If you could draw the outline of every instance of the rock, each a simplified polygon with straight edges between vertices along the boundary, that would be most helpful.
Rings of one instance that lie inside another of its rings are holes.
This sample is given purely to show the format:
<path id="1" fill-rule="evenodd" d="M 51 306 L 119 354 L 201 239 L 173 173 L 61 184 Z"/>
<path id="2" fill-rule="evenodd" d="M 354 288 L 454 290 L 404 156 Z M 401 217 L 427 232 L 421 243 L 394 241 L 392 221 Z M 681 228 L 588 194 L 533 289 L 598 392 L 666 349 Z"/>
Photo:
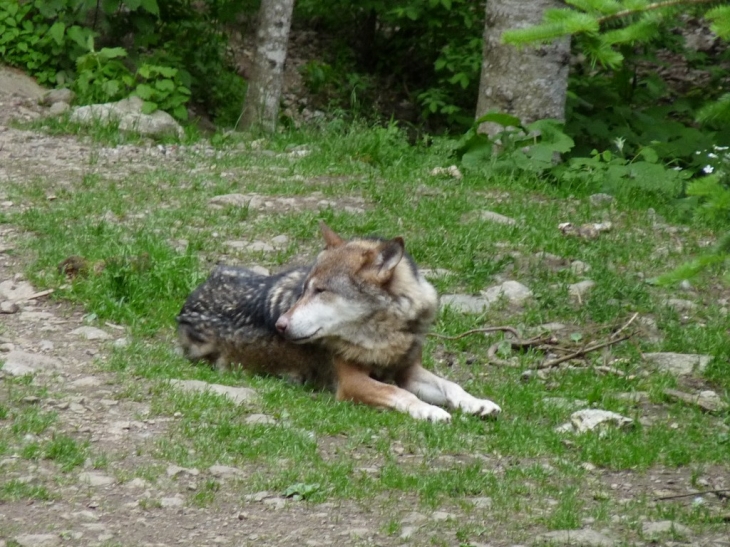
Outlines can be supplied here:
<path id="1" fill-rule="evenodd" d="M 145 489 L 150 486 L 148 482 L 140 477 L 133 479 L 124 485 L 127 489 Z"/>
<path id="2" fill-rule="evenodd" d="M 517 224 L 516 220 L 498 213 L 490 211 L 481 211 L 479 214 L 479 219 L 485 221 L 500 224 L 506 225 L 513 226 Z"/>
<path id="3" fill-rule="evenodd" d="M 596 283 L 591 280 L 585 280 L 583 281 L 569 285 L 568 288 L 569 295 L 575 298 L 581 299 L 594 287 Z"/>
<path id="4" fill-rule="evenodd" d="M 61 544 L 61 540 L 59 536 L 54 534 L 23 534 L 25 535 L 20 535 L 13 538 L 16 544 L 20 547 L 54 547 Z"/>
<path id="5" fill-rule="evenodd" d="M 75 94 L 72 90 L 65 88 L 58 89 L 53 89 L 44 94 L 39 103 L 44 106 L 51 106 L 57 103 L 62 103 L 68 105 L 72 104 L 75 98 Z"/>
<path id="6" fill-rule="evenodd" d="M 561 256 L 546 252 L 541 251 L 534 254 L 535 258 L 537 258 L 543 266 L 551 270 L 556 271 L 560 271 L 564 269 L 569 265 L 569 261 Z"/>
<path id="7" fill-rule="evenodd" d="M 591 270 L 591 266 L 581 261 L 577 260 L 571 263 L 570 268 L 573 273 L 578 276 L 582 275 L 586 273 Z"/>
<path id="8" fill-rule="evenodd" d="M 456 165 L 452 165 L 446 168 L 442 167 L 436 167 L 429 173 L 433 176 L 447 175 L 459 180 L 463 178 L 462 174 Z"/>
<path id="9" fill-rule="evenodd" d="M 509 280 L 498 285 L 487 289 L 481 293 L 488 302 L 493 303 L 498 301 L 503 297 L 511 304 L 520 305 L 533 296 L 532 291 L 524 285 L 516 281 Z"/>
<path id="10" fill-rule="evenodd" d="M 670 352 L 644 353 L 644 360 L 651 363 L 661 371 L 676 376 L 686 376 L 690 375 L 694 372 L 703 373 L 709 363 L 713 359 L 710 355 L 690 354 L 682 354 Z"/>
<path id="11" fill-rule="evenodd" d="M 635 404 L 650 401 L 650 396 L 648 392 L 642 391 L 636 391 L 634 392 L 624 392 L 615 394 L 615 398 L 619 400 L 626 401 Z"/>
<path id="12" fill-rule="evenodd" d="M 720 412 L 728 408 L 728 404 L 721 399 L 716 392 L 708 390 L 693 394 L 683 392 L 675 389 L 665 388 L 662 392 L 672 400 L 678 400 L 698 407 L 707 412 L 713 413 Z"/>
<path id="13" fill-rule="evenodd" d="M 238 193 L 228 194 L 215 196 L 208 201 L 209 205 L 216 207 L 234 206 L 235 207 L 244 207 L 255 208 L 251 205 L 256 195 L 246 195 Z"/>
<path id="14" fill-rule="evenodd" d="M 664 304 L 679 313 L 691 312 L 696 310 L 699 306 L 694 302 L 689 300 L 683 299 L 671 298 L 664 301 Z"/>
<path id="15" fill-rule="evenodd" d="M 35 289 L 28 283 L 24 281 L 19 281 L 7 280 L 0 283 L 0 300 L 16 301 L 27 300 L 36 293 Z"/>
<path id="16" fill-rule="evenodd" d="M 55 346 L 53 342 L 50 340 L 44 339 L 39 342 L 39 343 L 38 347 L 40 351 L 53 351 L 53 350 Z"/>
<path id="17" fill-rule="evenodd" d="M 262 266 L 258 265 L 254 265 L 249 267 L 249 269 L 255 273 L 260 274 L 258 275 L 269 276 L 270 274 L 270 270 Z"/>
<path id="18" fill-rule="evenodd" d="M 447 295 L 440 295 L 440 303 L 441 307 L 450 307 L 457 312 L 474 314 L 478 314 L 483 312 L 490 307 L 491 303 L 485 299 L 469 295 L 457 294 Z"/>
<path id="19" fill-rule="evenodd" d="M 80 482 L 94 487 L 103 486 L 107 486 L 112 484 L 116 482 L 114 478 L 108 476 L 101 473 L 93 472 L 81 472 L 78 477 Z"/>
<path id="20" fill-rule="evenodd" d="M 403 526 L 400 533 L 399 538 L 402 540 L 407 540 L 411 539 L 414 534 L 418 529 L 418 527 L 416 526 Z"/>
<path id="21" fill-rule="evenodd" d="M 62 102 L 53 103 L 49 109 L 48 114 L 52 117 L 59 116 L 70 110 L 69 104 Z"/>
<path id="22" fill-rule="evenodd" d="M 488 497 L 478 497 L 472 498 L 470 500 L 474 507 L 478 509 L 488 509 L 492 507 L 493 503 L 492 498 Z"/>
<path id="23" fill-rule="evenodd" d="M 669 520 L 664 521 L 654 521 L 656 522 L 647 521 L 642 523 L 642 536 L 649 537 L 664 534 L 674 533 L 686 537 L 692 536 L 692 530 L 685 526 Z"/>
<path id="24" fill-rule="evenodd" d="M 185 392 L 209 392 L 224 396 L 231 400 L 234 404 L 239 405 L 246 403 L 250 403 L 257 399 L 257 394 L 253 389 L 244 387 L 235 387 L 216 384 L 211 384 L 197 380 L 170 380 L 171 385 Z"/>
<path id="25" fill-rule="evenodd" d="M 536 543 L 545 543 L 553 545 L 561 545 L 581 547 L 612 547 L 618 544 L 618 541 L 598 532 L 588 529 L 580 530 L 559 530 L 539 535 Z"/>
<path id="26" fill-rule="evenodd" d="M 286 504 L 286 500 L 282 498 L 278 497 L 270 497 L 262 500 L 263 505 L 272 506 L 274 509 L 279 510 L 284 508 Z"/>
<path id="27" fill-rule="evenodd" d="M 191 476 L 198 476 L 200 472 L 198 469 L 192 468 L 186 468 L 174 465 L 167 466 L 166 472 L 167 476 L 171 478 L 177 477 L 179 475 L 183 474 L 187 474 Z"/>
<path id="28" fill-rule="evenodd" d="M 284 247 L 289 243 L 289 239 L 288 236 L 282 234 L 271 239 L 271 242 L 273 246 L 279 248 Z"/>
<path id="29" fill-rule="evenodd" d="M 5 357 L 5 361 L 2 366 L 2 370 L 14 376 L 21 376 L 56 368 L 61 364 L 57 359 L 45 355 L 29 353 L 12 349 Z"/>
<path id="30" fill-rule="evenodd" d="M 84 338 L 88 340 L 107 340 L 113 337 L 103 330 L 95 327 L 89 326 L 82 326 L 72 331 L 70 333 Z"/>
<path id="31" fill-rule="evenodd" d="M 589 201 L 591 205 L 599 207 L 601 206 L 605 206 L 612 203 L 614 201 L 614 197 L 608 194 L 602 193 L 597 193 L 589 196 Z"/>
<path id="32" fill-rule="evenodd" d="M 246 250 L 253 252 L 274 252 L 275 248 L 271 245 L 267 243 L 260 241 L 255 241 L 247 245 Z"/>
<path id="33" fill-rule="evenodd" d="M 276 419 L 268 415 L 262 414 L 252 414 L 247 416 L 244 422 L 250 425 L 275 425 L 278 423 Z"/>
<path id="34" fill-rule="evenodd" d="M 0 314 L 14 314 L 18 312 L 20 308 L 17 303 L 10 301 L 4 301 L 0 303 Z"/>
<path id="35" fill-rule="evenodd" d="M 214 465 L 209 468 L 209 473 L 215 477 L 222 479 L 228 479 L 240 477 L 244 475 L 243 471 L 237 468 L 228 466 L 220 465 Z"/>
<path id="36" fill-rule="evenodd" d="M 573 413 L 570 418 L 571 421 L 558 427 L 556 431 L 564 433 L 567 432 L 573 432 L 581 434 L 601 428 L 609 425 L 621 428 L 627 428 L 633 426 L 633 420 L 614 412 L 598 409 L 584 409 Z"/>
<path id="37" fill-rule="evenodd" d="M 443 511 L 435 511 L 431 516 L 431 520 L 436 521 L 457 520 L 456 515 Z"/>
<path id="38" fill-rule="evenodd" d="M 112 343 L 113 347 L 117 349 L 121 349 L 129 346 L 130 342 L 128 338 L 118 338 Z"/>
<path id="39" fill-rule="evenodd" d="M 93 376 L 85 376 L 87 377 L 82 377 L 75 380 L 70 383 L 70 386 L 74 388 L 84 388 L 100 386 L 102 383 L 101 379 Z"/>
<path id="40" fill-rule="evenodd" d="M 164 497 L 160 499 L 160 506 L 163 508 L 178 508 L 184 506 L 185 502 L 181 496 L 177 495 L 172 497 Z"/>
<path id="41" fill-rule="evenodd" d="M 542 400 L 544 404 L 560 409 L 565 410 L 572 410 L 578 408 L 586 407 L 589 405 L 588 401 L 579 399 L 575 400 L 571 400 L 563 397 L 544 397 Z"/>
<path id="42" fill-rule="evenodd" d="M 142 113 L 143 99 L 133 96 L 115 103 L 96 104 L 74 108 L 69 119 L 82 125 L 92 125 L 96 123 L 107 124 L 118 121 L 120 131 L 134 131 L 143 135 L 154 136 L 175 135 L 181 138 L 184 137 L 184 131 L 174 118 L 164 111 L 157 110 L 151 114 Z"/>

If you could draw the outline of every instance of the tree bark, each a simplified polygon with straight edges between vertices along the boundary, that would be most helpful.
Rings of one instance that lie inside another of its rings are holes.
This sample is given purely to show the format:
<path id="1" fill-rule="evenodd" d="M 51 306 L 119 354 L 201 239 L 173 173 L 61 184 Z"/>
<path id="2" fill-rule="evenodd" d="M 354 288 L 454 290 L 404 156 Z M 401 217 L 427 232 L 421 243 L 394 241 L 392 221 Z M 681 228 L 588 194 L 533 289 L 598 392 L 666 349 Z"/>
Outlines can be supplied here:
<path id="1" fill-rule="evenodd" d="M 240 122 L 243 129 L 259 128 L 270 133 L 275 129 L 278 116 L 289 35 L 294 4 L 294 0 L 262 0 L 259 13 L 256 46 L 252 75 L 249 82 Z"/>
<path id="2" fill-rule="evenodd" d="M 476 114 L 477 118 L 491 111 L 497 111 L 513 115 L 521 119 L 524 124 L 547 118 L 564 120 L 570 55 L 570 38 L 561 38 L 548 45 L 518 47 L 501 43 L 502 33 L 506 30 L 531 26 L 541 23 L 546 9 L 562 7 L 563 3 L 556 0 L 487 0 L 482 68 Z M 492 136 L 501 130 L 501 126 L 493 123 L 480 124 L 479 132 Z"/>

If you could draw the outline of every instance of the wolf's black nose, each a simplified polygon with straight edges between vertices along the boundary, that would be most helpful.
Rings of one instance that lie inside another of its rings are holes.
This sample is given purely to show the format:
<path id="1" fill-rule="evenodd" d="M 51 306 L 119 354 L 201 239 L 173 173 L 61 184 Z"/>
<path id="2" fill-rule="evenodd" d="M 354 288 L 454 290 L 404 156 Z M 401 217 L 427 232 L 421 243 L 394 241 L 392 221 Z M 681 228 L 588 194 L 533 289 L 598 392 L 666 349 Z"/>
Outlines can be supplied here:
<path id="1" fill-rule="evenodd" d="M 289 325 L 289 320 L 283 315 L 278 318 L 278 319 L 275 324 L 275 326 L 278 332 L 283 334 L 287 329 Z"/>

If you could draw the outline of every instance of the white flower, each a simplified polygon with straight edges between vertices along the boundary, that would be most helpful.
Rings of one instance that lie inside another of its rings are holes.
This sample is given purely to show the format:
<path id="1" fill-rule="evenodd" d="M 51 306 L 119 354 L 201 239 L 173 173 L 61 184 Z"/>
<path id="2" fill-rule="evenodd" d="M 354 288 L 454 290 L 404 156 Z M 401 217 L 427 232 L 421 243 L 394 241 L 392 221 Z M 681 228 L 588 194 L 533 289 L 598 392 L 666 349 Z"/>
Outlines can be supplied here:
<path id="1" fill-rule="evenodd" d="M 707 174 L 711 174 L 714 170 L 714 167 L 710 165 L 706 165 L 703 169 L 703 172 Z"/>
<path id="2" fill-rule="evenodd" d="M 719 146 L 713 145 L 713 149 L 716 151 L 724 151 L 730 149 L 730 147 L 726 146 Z"/>
<path id="3" fill-rule="evenodd" d="M 619 152 L 622 152 L 624 147 L 625 142 L 625 138 L 619 137 L 614 138 L 614 143 Z"/>
<path id="4" fill-rule="evenodd" d="M 708 155 L 706 155 L 710 158 L 714 158 L 712 159 L 719 157 L 716 154 L 712 153 L 708 153 Z"/>

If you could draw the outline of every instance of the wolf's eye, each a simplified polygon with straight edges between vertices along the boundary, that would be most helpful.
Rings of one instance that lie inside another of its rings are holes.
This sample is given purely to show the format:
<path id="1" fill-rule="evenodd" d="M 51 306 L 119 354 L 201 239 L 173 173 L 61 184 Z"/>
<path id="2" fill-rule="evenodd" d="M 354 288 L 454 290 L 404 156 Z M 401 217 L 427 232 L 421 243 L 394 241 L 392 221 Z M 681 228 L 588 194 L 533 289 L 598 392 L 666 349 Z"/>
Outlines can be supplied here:
<path id="1" fill-rule="evenodd" d="M 319 294 L 325 292 L 326 289 L 322 287 L 315 287 L 314 286 L 313 291 L 315 294 Z"/>

